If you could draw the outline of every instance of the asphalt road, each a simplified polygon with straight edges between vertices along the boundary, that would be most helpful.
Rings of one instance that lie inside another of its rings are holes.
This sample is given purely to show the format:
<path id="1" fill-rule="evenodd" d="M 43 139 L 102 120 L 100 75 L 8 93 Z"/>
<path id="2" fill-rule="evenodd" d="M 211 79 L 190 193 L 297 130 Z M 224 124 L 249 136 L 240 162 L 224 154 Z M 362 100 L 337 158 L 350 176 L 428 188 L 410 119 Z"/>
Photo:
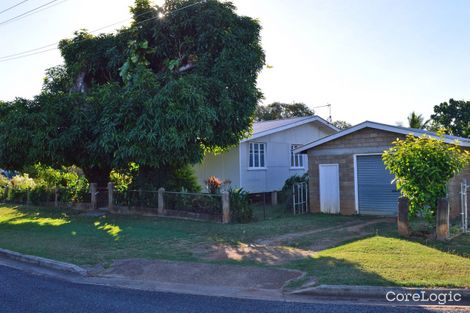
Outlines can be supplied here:
<path id="1" fill-rule="evenodd" d="M 213 313 L 217 312 L 230 313 L 254 312 L 258 313 L 271 312 L 280 312 L 284 313 L 297 312 L 355 312 L 359 313 L 374 312 L 430 312 L 430 309 L 403 307 L 388 307 L 364 305 L 299 303 L 285 302 L 250 300 L 153 292 L 140 291 L 99 286 L 77 284 L 47 277 L 34 275 L 6 267 L 0 265 L 0 312 L 7 312 L 18 313 L 29 312 L 33 313 L 52 312 L 66 313 L 81 312 L 125 313 L 146 312 L 190 313 L 194 312 Z"/>

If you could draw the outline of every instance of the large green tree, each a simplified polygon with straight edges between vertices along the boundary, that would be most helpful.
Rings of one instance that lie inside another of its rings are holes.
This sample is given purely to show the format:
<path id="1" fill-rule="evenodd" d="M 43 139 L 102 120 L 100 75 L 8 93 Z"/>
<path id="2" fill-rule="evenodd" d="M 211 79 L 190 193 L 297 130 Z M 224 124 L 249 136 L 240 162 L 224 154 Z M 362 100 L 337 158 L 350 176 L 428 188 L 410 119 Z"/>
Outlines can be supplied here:
<path id="1" fill-rule="evenodd" d="M 255 115 L 255 120 L 260 121 L 264 121 L 282 119 L 307 116 L 315 114 L 313 110 L 303 103 L 295 103 L 289 104 L 277 102 L 264 106 L 260 105 L 256 108 Z"/>
<path id="2" fill-rule="evenodd" d="M 470 138 L 470 101 L 459 100 L 459 101 L 450 98 L 449 102 L 444 102 L 434 107 L 434 114 L 431 115 L 431 118 L 434 124 L 445 128 L 453 135 L 463 137 Z"/>
<path id="3" fill-rule="evenodd" d="M 93 35 L 84 31 L 77 32 L 74 38 L 61 41 L 59 45 L 65 65 L 48 70 L 42 93 L 32 100 L 20 99 L 0 105 L 0 167 L 17 169 L 39 162 L 52 166 L 75 165 L 81 167 L 89 181 L 105 184 L 112 169 L 126 169 L 130 162 L 138 163 L 143 171 L 173 168 L 200 161 L 206 150 L 224 148 L 238 143 L 247 133 L 258 101 L 262 96 L 256 85 L 257 76 L 264 64 L 264 55 L 260 42 L 260 24 L 251 18 L 237 15 L 231 3 L 212 0 L 204 2 L 192 0 L 167 0 L 162 7 L 152 7 L 148 0 L 137 0 L 132 10 L 134 20 L 130 27 L 119 30 L 116 34 Z"/>

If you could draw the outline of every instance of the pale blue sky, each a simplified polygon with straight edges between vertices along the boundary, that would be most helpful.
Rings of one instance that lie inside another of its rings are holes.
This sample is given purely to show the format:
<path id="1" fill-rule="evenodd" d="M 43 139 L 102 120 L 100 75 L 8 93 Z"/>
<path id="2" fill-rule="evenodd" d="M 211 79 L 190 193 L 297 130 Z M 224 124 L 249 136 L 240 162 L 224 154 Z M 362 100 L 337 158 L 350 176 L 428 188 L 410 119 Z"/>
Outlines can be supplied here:
<path id="1" fill-rule="evenodd" d="M 295 101 L 303 102 L 312 107 L 331 103 L 333 107 L 333 119 L 343 119 L 355 124 L 366 119 L 393 124 L 404 119 L 413 110 L 428 116 L 432 111 L 433 106 L 451 98 L 470 100 L 470 35 L 470 1 L 389 0 L 233 0 L 240 13 L 259 19 L 263 27 L 262 36 L 268 64 L 274 68 L 264 70 L 259 79 L 259 85 L 265 96 L 264 104 L 276 101 L 290 102 Z M 56 42 L 62 38 L 71 36 L 74 30 L 85 28 L 92 30 L 128 17 L 128 6 L 132 4 L 133 0 L 68 0 L 54 7 L 10 24 L 0 25 L 0 60 L 4 56 Z M 62 62 L 57 50 L 29 57 L 0 63 L 0 100 L 10 100 L 16 96 L 31 97 L 40 90 L 45 69 Z M 32 0 L 0 16 L 0 23 L 8 18 L 45 3 L 50 0 Z M 0 10 L 19 2 L 21 0 L 1 0 Z M 316 112 L 325 118 L 328 111 L 321 109 Z"/>

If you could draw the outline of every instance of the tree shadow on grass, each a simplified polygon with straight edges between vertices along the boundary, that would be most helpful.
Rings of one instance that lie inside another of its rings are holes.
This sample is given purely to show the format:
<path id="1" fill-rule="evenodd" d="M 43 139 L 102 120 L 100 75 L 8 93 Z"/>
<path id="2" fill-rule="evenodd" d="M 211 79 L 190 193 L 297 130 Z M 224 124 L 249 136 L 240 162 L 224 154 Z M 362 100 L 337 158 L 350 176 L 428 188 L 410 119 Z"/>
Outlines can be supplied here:
<path id="1" fill-rule="evenodd" d="M 396 284 L 375 273 L 364 271 L 358 264 L 344 260 L 325 256 L 320 256 L 292 262 L 289 264 L 289 268 L 297 269 L 305 271 L 312 275 L 319 284 L 346 285 L 363 285 L 386 286 L 396 286 Z"/>
<path id="2" fill-rule="evenodd" d="M 31 207 L 15 206 L 4 206 L 0 208 L 0 226 L 25 230 L 35 230 L 34 227 L 38 227 L 37 229 L 45 232 L 52 231 L 58 235 L 63 235 L 63 232 L 72 229 L 70 235 L 74 236 L 78 233 L 74 228 L 94 228 L 100 232 L 107 234 L 116 240 L 119 240 L 119 235 L 123 230 L 117 225 L 112 224 L 105 221 L 95 221 L 95 218 L 79 218 L 76 213 L 70 210 L 58 209 L 53 208 L 47 209 L 43 209 Z M 59 226 L 68 226 L 64 228 Z"/>

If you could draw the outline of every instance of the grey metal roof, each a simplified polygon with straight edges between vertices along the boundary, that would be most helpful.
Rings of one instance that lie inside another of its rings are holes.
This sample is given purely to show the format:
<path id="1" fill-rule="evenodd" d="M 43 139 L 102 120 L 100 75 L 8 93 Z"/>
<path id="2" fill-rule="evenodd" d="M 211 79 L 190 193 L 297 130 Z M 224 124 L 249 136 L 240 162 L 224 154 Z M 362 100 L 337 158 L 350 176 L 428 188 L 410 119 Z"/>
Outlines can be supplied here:
<path id="1" fill-rule="evenodd" d="M 289 125 L 295 123 L 302 121 L 307 120 L 312 118 L 312 116 L 305 116 L 307 117 L 302 117 L 285 119 L 279 120 L 265 121 L 255 122 L 253 125 L 253 136 L 258 134 L 264 132 Z"/>
<path id="2" fill-rule="evenodd" d="M 250 137 L 243 140 L 240 142 L 244 142 L 248 141 L 292 128 L 303 125 L 308 123 L 315 122 L 330 130 L 334 132 L 338 132 L 340 130 L 327 121 L 320 117 L 315 115 L 301 117 L 278 120 L 255 122 L 253 125 L 253 133 Z"/>
<path id="3" fill-rule="evenodd" d="M 304 145 L 293 151 L 296 153 L 301 153 L 330 141 L 337 139 L 362 129 L 367 128 L 371 128 L 378 129 L 390 132 L 398 133 L 406 135 L 410 134 L 416 136 L 427 135 L 434 138 L 438 138 L 436 133 L 421 129 L 408 128 L 406 127 L 389 125 L 370 121 L 366 121 L 361 123 L 339 132 L 319 139 L 310 143 Z M 470 147 L 470 138 L 466 138 L 449 135 L 444 135 L 443 138 L 446 143 L 452 143 L 457 140 L 460 146 Z"/>
<path id="4" fill-rule="evenodd" d="M 426 130 L 413 128 L 409 128 L 401 126 L 393 126 L 395 127 L 402 130 L 411 131 L 414 133 L 420 133 L 424 135 L 424 134 L 434 137 L 438 135 L 434 132 Z M 467 138 L 450 135 L 444 135 L 443 137 L 450 140 L 457 140 L 460 142 L 466 142 L 470 143 L 470 138 Z M 386 124 L 381 124 L 384 125 Z"/>

